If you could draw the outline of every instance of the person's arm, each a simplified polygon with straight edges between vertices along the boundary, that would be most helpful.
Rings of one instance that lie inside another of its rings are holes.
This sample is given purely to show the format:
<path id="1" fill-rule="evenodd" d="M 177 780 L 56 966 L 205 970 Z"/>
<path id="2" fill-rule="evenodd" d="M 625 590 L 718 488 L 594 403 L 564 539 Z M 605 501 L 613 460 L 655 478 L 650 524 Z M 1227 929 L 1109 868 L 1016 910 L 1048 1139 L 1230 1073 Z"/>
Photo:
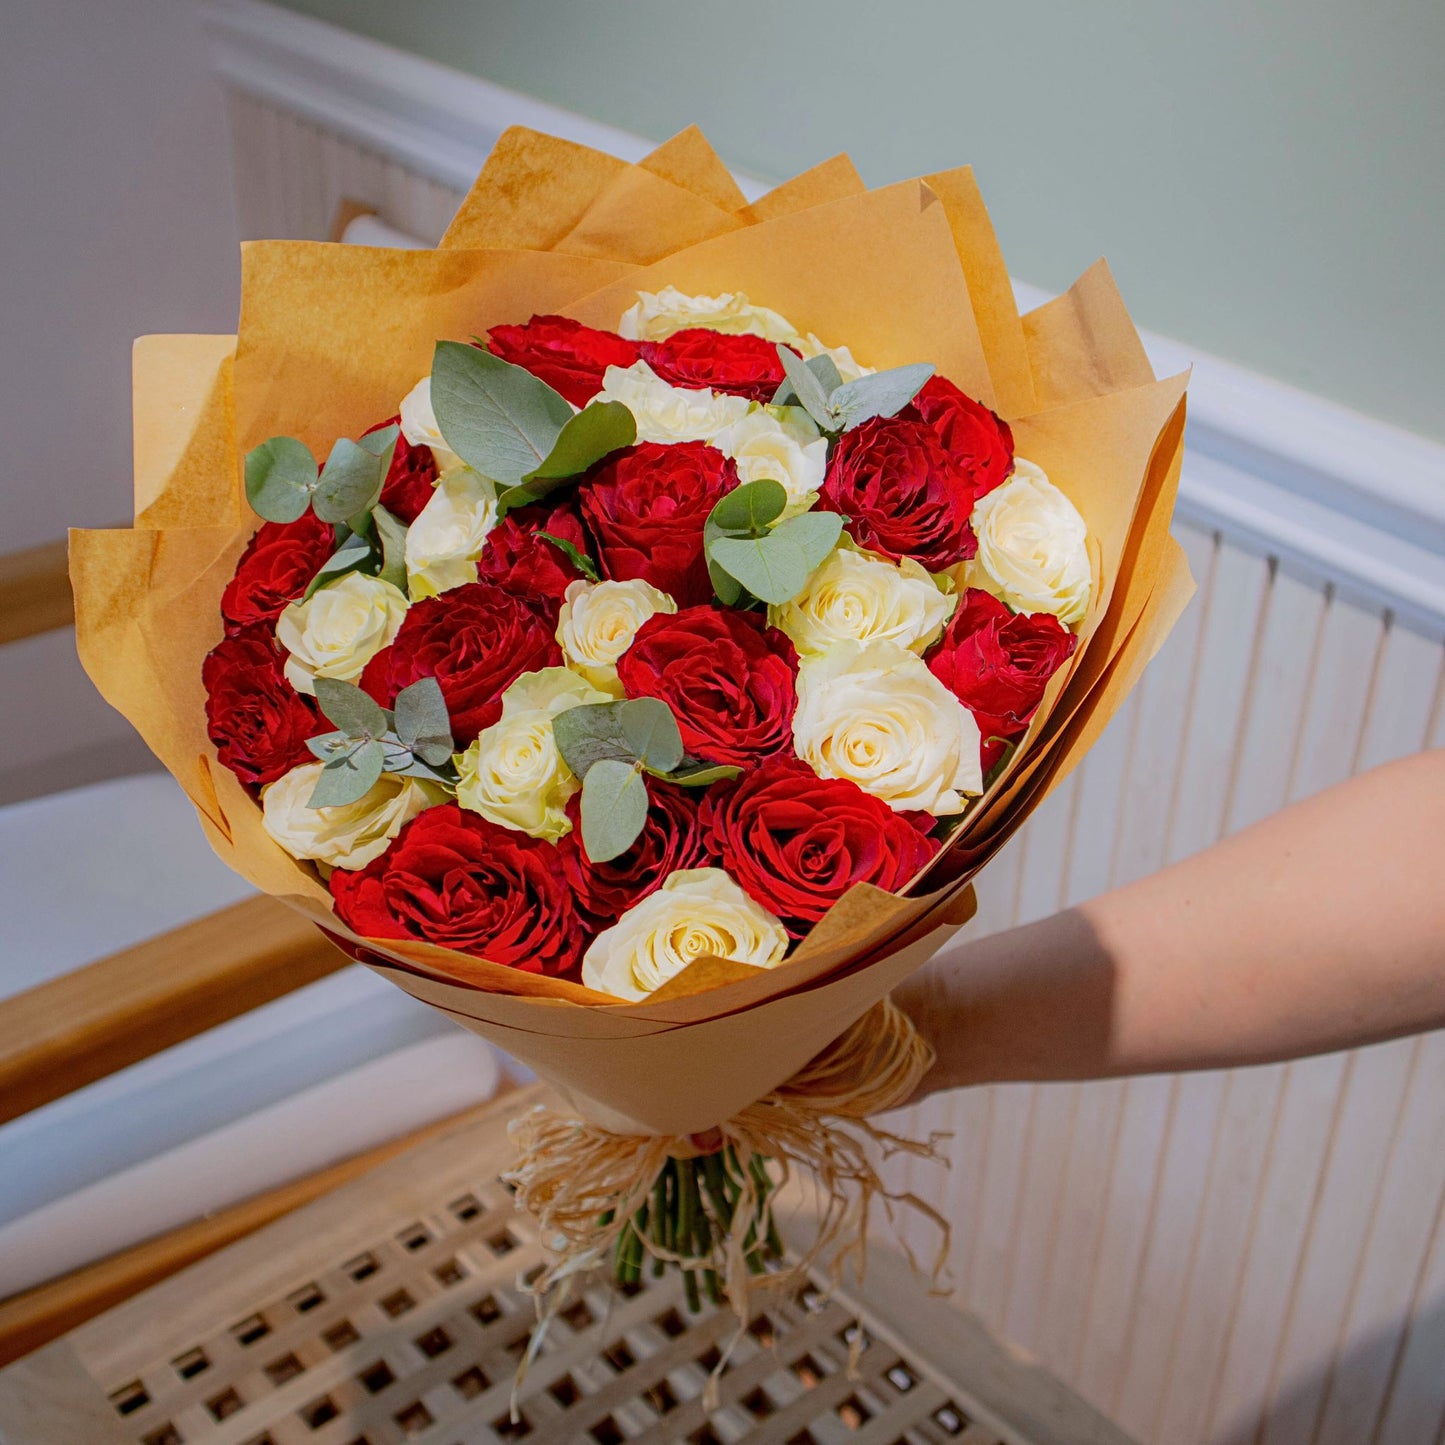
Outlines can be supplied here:
<path id="1" fill-rule="evenodd" d="M 915 1097 L 941 1089 L 988 1082 L 1090 1078 L 1277 1061 L 1445 1026 L 1445 750 L 1384 766 L 1306 800 L 1173 867 L 1037 923 L 970 942 L 966 931 L 893 995 L 937 1052 L 938 1062 Z"/>

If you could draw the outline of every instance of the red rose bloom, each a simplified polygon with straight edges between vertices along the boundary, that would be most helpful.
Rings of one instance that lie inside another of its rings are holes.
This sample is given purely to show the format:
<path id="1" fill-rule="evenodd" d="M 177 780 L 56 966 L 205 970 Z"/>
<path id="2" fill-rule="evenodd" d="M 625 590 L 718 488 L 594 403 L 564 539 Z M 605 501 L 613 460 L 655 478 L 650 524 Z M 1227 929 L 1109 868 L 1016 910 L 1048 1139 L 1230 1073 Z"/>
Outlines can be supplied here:
<path id="1" fill-rule="evenodd" d="M 574 969 L 580 958 L 583 935 L 553 847 L 546 842 L 490 822 L 451 803 L 427 809 L 410 821 L 382 855 L 359 871 L 336 869 L 329 882 L 339 917 L 359 935 L 377 939 L 419 939 L 532 973 L 559 975 Z"/>
<path id="2" fill-rule="evenodd" d="M 613 924 L 625 912 L 655 891 L 672 871 L 706 866 L 711 858 L 704 835 L 698 825 L 698 797 L 693 791 L 653 779 L 646 780 L 651 804 L 643 832 L 627 851 L 606 863 L 593 863 L 587 855 L 580 833 L 580 798 L 574 797 L 567 806 L 574 829 L 558 842 L 563 871 L 578 908 L 594 932 Z"/>
<path id="3" fill-rule="evenodd" d="M 818 506 L 850 517 L 847 530 L 860 545 L 895 560 L 909 555 L 930 570 L 940 570 L 974 555 L 978 546 L 969 522 L 975 496 L 972 480 L 961 464 L 948 452 L 932 427 L 920 420 L 874 418 L 840 436 L 828 467 Z"/>
<path id="4" fill-rule="evenodd" d="M 684 329 L 659 342 L 641 343 L 641 356 L 659 377 L 672 385 L 692 389 L 707 389 L 748 398 L 757 402 L 769 402 L 787 376 L 773 343 L 759 336 L 725 334 L 701 328 Z"/>
<path id="5" fill-rule="evenodd" d="M 546 619 L 526 602 L 492 583 L 474 583 L 413 604 L 390 646 L 381 650 L 365 667 L 359 684 L 381 705 L 391 707 L 399 691 L 422 677 L 436 676 L 448 708 L 454 741 L 463 748 L 501 715 L 501 694 L 521 673 L 561 664 L 561 654 Z"/>
<path id="6" fill-rule="evenodd" d="M 703 801 L 700 817 L 727 871 L 754 900 L 778 917 L 795 940 L 805 934 L 849 888 L 862 881 L 887 890 L 902 890 L 939 847 L 925 832 L 933 821 L 928 815 L 900 814 L 847 780 L 821 778 L 795 757 L 769 760 L 733 781 L 713 785 Z"/>
<path id="7" fill-rule="evenodd" d="M 767 626 L 759 614 L 699 605 L 673 614 L 656 614 L 643 623 L 618 662 L 618 675 L 628 698 L 656 696 L 672 707 L 688 755 L 714 764 L 745 765 L 772 754 L 792 751 L 792 721 L 796 706 L 797 655 L 791 641 L 781 632 Z"/>
<path id="8" fill-rule="evenodd" d="M 335 529 L 309 512 L 291 523 L 263 522 L 248 544 L 221 598 L 221 612 L 229 635 L 256 624 L 274 622 L 289 603 L 299 600 L 310 582 L 335 549 Z"/>
<path id="9" fill-rule="evenodd" d="M 549 511 L 543 506 L 531 506 L 509 513 L 488 535 L 478 565 L 479 580 L 492 583 L 528 601 L 547 615 L 554 628 L 568 584 L 582 576 L 558 547 L 536 534 L 541 530 L 568 541 L 585 555 L 588 545 L 577 514 L 565 504 Z"/>
<path id="10" fill-rule="evenodd" d="M 974 501 L 1002 483 L 1012 470 L 1014 457 L 1012 433 L 1006 422 L 981 403 L 971 398 L 945 377 L 933 375 L 901 415 L 923 421 L 932 426 L 946 449 L 963 468 L 972 481 Z"/>
<path id="11" fill-rule="evenodd" d="M 560 315 L 533 316 L 525 325 L 493 326 L 488 333 L 491 353 L 512 364 L 520 366 L 556 390 L 575 406 L 583 407 L 602 389 L 604 373 L 609 366 L 629 367 L 638 360 L 638 344 L 613 333 L 588 327 Z"/>
<path id="12" fill-rule="evenodd" d="M 1009 740 L 1023 733 L 1043 696 L 1048 681 L 1073 651 L 1077 640 L 1052 614 L 1012 614 L 1005 604 L 982 589 L 970 588 L 964 593 L 940 643 L 928 660 L 928 667 L 974 715 L 985 743 L 984 760 L 986 770 L 1003 750 L 1001 745 L 988 746 L 991 738 Z"/>
<path id="13" fill-rule="evenodd" d="M 430 447 L 411 445 L 399 429 L 394 452 L 380 498 L 381 505 L 405 524 L 410 525 L 431 498 L 439 473 Z M 400 426 L 400 416 L 394 416 L 369 428 L 366 435 L 390 425 Z"/>
<path id="14" fill-rule="evenodd" d="M 283 659 L 267 624 L 248 628 L 224 639 L 205 659 L 202 670 L 208 732 L 222 763 L 245 785 L 258 787 L 276 780 L 298 764 L 313 761 L 305 742 L 327 730 L 310 699 L 298 694 L 283 674 Z"/>
<path id="15" fill-rule="evenodd" d="M 673 444 L 641 443 L 602 463 L 582 489 L 580 503 L 585 524 L 595 540 L 601 573 L 613 581 L 641 578 L 669 594 L 681 606 L 705 603 L 713 596 L 704 553 L 703 527 L 714 505 L 739 483 L 735 463 L 700 440 Z"/>

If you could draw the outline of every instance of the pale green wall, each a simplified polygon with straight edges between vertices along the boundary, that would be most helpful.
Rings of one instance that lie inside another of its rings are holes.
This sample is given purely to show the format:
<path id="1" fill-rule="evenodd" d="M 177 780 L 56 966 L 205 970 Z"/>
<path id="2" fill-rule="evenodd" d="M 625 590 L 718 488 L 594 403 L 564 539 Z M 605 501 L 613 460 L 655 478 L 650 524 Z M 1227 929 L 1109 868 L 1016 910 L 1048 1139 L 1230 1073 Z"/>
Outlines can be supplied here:
<path id="1" fill-rule="evenodd" d="M 871 185 L 968 160 L 975 165 L 1015 276 L 1058 290 L 1100 253 L 1107 254 L 1140 324 L 1425 434 L 1445 439 L 1445 247 L 1445 2 L 1430 0 L 920 0 L 486 0 L 287 0 L 308 12 L 657 140 L 696 120 L 731 164 L 764 178 L 788 175 L 838 150 L 848 150 Z"/>

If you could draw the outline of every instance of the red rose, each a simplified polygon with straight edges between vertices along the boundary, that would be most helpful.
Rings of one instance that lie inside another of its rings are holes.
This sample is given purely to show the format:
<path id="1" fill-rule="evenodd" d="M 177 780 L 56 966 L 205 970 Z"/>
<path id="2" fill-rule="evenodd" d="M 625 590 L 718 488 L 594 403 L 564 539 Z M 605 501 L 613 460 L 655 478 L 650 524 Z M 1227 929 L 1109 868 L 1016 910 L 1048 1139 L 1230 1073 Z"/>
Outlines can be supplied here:
<path id="1" fill-rule="evenodd" d="M 380 651 L 365 667 L 360 684 L 378 703 L 390 708 L 400 690 L 423 677 L 435 675 L 447 704 L 455 743 L 463 748 L 501 716 L 501 693 L 522 673 L 561 664 L 561 654 L 546 619 L 526 602 L 491 583 L 474 583 L 413 604 L 390 646 Z"/>
<path id="2" fill-rule="evenodd" d="M 974 501 L 1005 481 L 1013 468 L 1014 452 L 1011 431 L 1006 422 L 981 403 L 971 398 L 945 377 L 933 375 L 902 414 L 906 417 L 923 421 L 933 427 L 946 449 L 963 468 L 972 481 Z"/>
<path id="3" fill-rule="evenodd" d="M 926 835 L 930 816 L 898 813 L 847 780 L 819 778 L 803 761 L 781 757 L 767 761 L 734 781 L 713 785 L 702 803 L 700 818 L 728 872 L 753 899 L 778 917 L 795 940 L 807 932 L 852 885 L 865 882 L 886 890 L 902 890 L 937 850 L 938 844 Z"/>
<path id="4" fill-rule="evenodd" d="M 564 396 L 572 404 L 583 408 L 602 388 L 604 373 L 609 366 L 629 367 L 638 360 L 638 344 L 613 333 L 591 328 L 560 315 L 533 316 L 525 325 L 493 326 L 488 333 L 491 353 L 530 372 Z"/>
<path id="5" fill-rule="evenodd" d="M 569 542 L 585 555 L 588 543 L 576 514 L 570 506 L 562 505 L 550 511 L 541 506 L 526 507 L 508 514 L 488 535 L 478 565 L 479 580 L 492 583 L 528 601 L 546 614 L 555 627 L 567 585 L 582 576 L 558 547 L 536 534 L 540 529 Z"/>
<path id="6" fill-rule="evenodd" d="M 291 523 L 263 522 L 248 544 L 221 598 L 221 612 L 229 635 L 258 623 L 274 623 L 288 604 L 300 599 L 309 583 L 335 550 L 335 529 L 309 512 Z"/>
<path id="7" fill-rule="evenodd" d="M 431 498 L 439 474 L 430 446 L 412 446 L 399 430 L 394 452 L 380 498 L 380 504 L 405 524 L 410 525 Z M 390 425 L 400 425 L 400 416 L 394 416 L 367 429 L 369 434 Z"/>
<path id="8" fill-rule="evenodd" d="M 582 489 L 580 503 L 585 524 L 596 541 L 599 568 L 608 579 L 623 580 L 642 578 L 670 595 L 681 607 L 707 602 L 713 597 L 704 554 L 703 528 L 708 515 L 721 497 L 738 485 L 736 465 L 716 449 L 698 440 L 673 444 L 643 442 L 602 463 Z"/>
<path id="9" fill-rule="evenodd" d="M 684 329 L 659 342 L 641 343 L 641 355 L 659 377 L 672 385 L 693 389 L 706 389 L 742 396 L 758 402 L 769 402 L 787 376 L 773 343 L 759 336 L 725 334 L 701 328 Z"/>
<path id="10" fill-rule="evenodd" d="M 532 973 L 559 975 L 573 969 L 581 958 L 582 932 L 552 844 L 490 822 L 451 803 L 424 810 L 406 825 L 384 853 L 360 871 L 336 869 L 329 882 L 339 917 L 359 935 L 377 939 L 418 939 Z"/>
<path id="11" fill-rule="evenodd" d="M 268 626 L 262 623 L 225 638 L 205 659 L 202 670 L 209 740 L 217 747 L 220 761 L 245 785 L 258 787 L 276 780 L 296 765 L 313 760 L 305 741 L 328 730 L 310 700 L 297 693 L 283 673 L 283 657 Z"/>
<path id="12" fill-rule="evenodd" d="M 646 780 L 651 803 L 643 832 L 627 851 L 606 863 L 593 863 L 587 855 L 581 836 L 579 798 L 574 797 L 567 806 L 574 829 L 558 843 L 563 871 L 578 908 L 594 930 L 600 931 L 657 889 L 672 871 L 707 866 L 710 856 L 705 837 L 698 825 L 698 798 L 693 791 L 653 779 Z"/>
<path id="13" fill-rule="evenodd" d="M 909 555 L 930 570 L 940 570 L 975 555 L 977 543 L 969 523 L 975 496 L 973 484 L 964 467 L 948 452 L 932 427 L 922 421 L 877 417 L 840 436 L 829 463 L 819 506 L 848 516 L 847 530 L 860 545 L 896 560 Z"/>
<path id="14" fill-rule="evenodd" d="M 1006 605 L 982 589 L 970 588 L 964 593 L 940 643 L 927 661 L 930 669 L 974 715 L 985 743 L 985 768 L 991 766 L 1003 748 L 987 746 L 989 738 L 1010 739 L 1023 733 L 1043 696 L 1048 681 L 1073 651 L 1077 640 L 1052 614 L 1012 614 Z"/>
<path id="15" fill-rule="evenodd" d="M 745 765 L 772 754 L 793 751 L 792 721 L 796 706 L 797 655 L 791 641 L 781 632 L 766 625 L 760 614 L 699 605 L 673 614 L 655 614 L 642 624 L 618 663 L 618 674 L 627 697 L 657 696 L 672 708 L 688 755 L 711 763 Z"/>

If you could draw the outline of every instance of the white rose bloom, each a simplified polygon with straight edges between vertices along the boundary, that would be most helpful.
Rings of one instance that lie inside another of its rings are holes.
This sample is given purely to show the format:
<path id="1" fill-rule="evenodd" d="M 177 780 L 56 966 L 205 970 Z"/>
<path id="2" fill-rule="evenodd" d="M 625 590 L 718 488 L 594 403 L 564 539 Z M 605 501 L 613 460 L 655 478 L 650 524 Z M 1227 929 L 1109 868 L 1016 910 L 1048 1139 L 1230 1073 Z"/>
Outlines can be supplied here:
<path id="1" fill-rule="evenodd" d="M 980 733 L 972 715 L 932 673 L 918 656 L 893 642 L 862 643 L 841 642 L 824 654 L 802 658 L 797 681 L 798 701 L 793 726 L 796 753 L 821 777 L 848 779 L 898 811 L 922 811 L 942 817 L 963 811 L 966 795 L 982 792 Z"/>
<path id="2" fill-rule="evenodd" d="M 401 434 L 412 446 L 425 446 L 431 449 L 439 471 L 444 471 L 461 464 L 461 459 L 445 445 L 432 406 L 430 389 L 431 379 L 429 375 L 422 378 L 403 399 L 399 408 Z"/>
<path id="3" fill-rule="evenodd" d="M 840 545 L 811 576 L 803 592 L 786 604 L 769 607 L 769 623 L 784 632 L 802 655 L 825 653 L 840 642 L 890 641 L 921 655 L 941 634 L 957 603 L 957 597 L 946 594 L 926 569 L 909 557 L 897 564 L 867 552 Z"/>
<path id="4" fill-rule="evenodd" d="M 640 361 L 627 368 L 608 367 L 604 374 L 604 387 L 595 400 L 622 402 L 635 417 L 638 441 L 669 443 L 697 440 L 711 442 L 718 433 L 748 413 L 751 404 L 746 398 L 717 393 L 704 389 L 674 388 L 658 377 L 645 362 Z"/>
<path id="5" fill-rule="evenodd" d="M 715 436 L 711 443 L 735 462 L 741 483 L 771 478 L 784 486 L 788 497 L 782 520 L 806 511 L 816 502 L 826 471 L 828 444 L 804 412 L 796 408 L 760 408 L 732 423 Z"/>
<path id="6" fill-rule="evenodd" d="M 567 585 L 555 635 L 568 665 L 594 686 L 617 697 L 623 696 L 615 665 L 631 643 L 639 627 L 656 613 L 676 613 L 677 606 L 673 598 L 642 579 L 593 582 L 578 580 Z"/>
<path id="7" fill-rule="evenodd" d="M 977 555 L 964 571 L 965 582 L 991 592 L 1019 613 L 1053 613 L 1065 625 L 1076 626 L 1088 611 L 1093 576 L 1086 544 L 1087 526 L 1077 509 L 1036 464 L 1017 457 L 1011 478 L 979 499 L 972 512 L 971 524 L 979 541 Z"/>
<path id="8" fill-rule="evenodd" d="M 352 803 L 313 809 L 306 805 L 324 768 L 320 762 L 300 765 L 262 790 L 263 824 L 269 835 L 294 858 L 313 860 L 348 870 L 360 869 L 381 855 L 407 822 L 425 809 L 446 800 L 446 791 L 438 785 L 422 779 L 385 773 L 367 793 Z"/>
<path id="9" fill-rule="evenodd" d="M 464 465 L 442 473 L 428 501 L 407 530 L 405 556 L 409 593 L 416 601 L 478 580 L 477 562 L 489 533 L 499 520 L 495 484 Z"/>
<path id="10" fill-rule="evenodd" d="M 555 740 L 552 721 L 559 713 L 580 705 L 613 701 L 567 668 L 548 668 L 523 675 L 502 694 L 502 717 L 486 730 L 456 759 L 459 772 L 457 803 L 502 826 L 555 842 L 571 829 L 565 806 L 582 785 L 562 759 Z"/>
<path id="11" fill-rule="evenodd" d="M 682 330 L 697 328 L 732 334 L 754 334 L 776 342 L 794 341 L 797 333 L 789 321 L 774 311 L 752 305 L 743 293 L 724 293 L 714 296 L 690 296 L 669 285 L 658 293 L 638 292 L 639 302 L 622 314 L 618 329 L 621 335 L 632 340 L 660 341 Z"/>
<path id="12" fill-rule="evenodd" d="M 314 694 L 314 679 L 319 676 L 354 682 L 371 658 L 392 642 L 406 614 L 409 599 L 400 590 L 382 579 L 350 572 L 318 589 L 309 600 L 288 605 L 277 621 L 276 635 L 289 654 L 284 667 L 285 675 L 298 692 Z"/>
<path id="13" fill-rule="evenodd" d="M 788 948 L 788 936 L 780 921 L 756 903 L 719 867 L 674 871 L 656 891 L 624 913 L 615 925 L 599 934 L 583 956 L 582 976 L 585 986 L 634 1002 L 645 998 L 698 959 L 711 956 L 770 969 L 782 961 Z"/>
<path id="14" fill-rule="evenodd" d="M 847 346 L 829 347 L 814 334 L 809 333 L 805 336 L 792 338 L 790 343 L 806 360 L 825 354 L 832 358 L 844 383 L 875 373 L 876 369 L 858 363 Z"/>

